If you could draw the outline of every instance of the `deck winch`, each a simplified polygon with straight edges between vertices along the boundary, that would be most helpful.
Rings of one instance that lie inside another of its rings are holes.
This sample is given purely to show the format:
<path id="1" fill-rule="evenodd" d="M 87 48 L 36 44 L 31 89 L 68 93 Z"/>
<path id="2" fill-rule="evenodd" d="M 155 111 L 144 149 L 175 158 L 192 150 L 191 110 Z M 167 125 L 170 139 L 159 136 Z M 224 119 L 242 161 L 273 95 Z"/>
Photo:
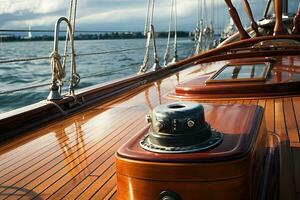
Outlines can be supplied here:
<path id="1" fill-rule="evenodd" d="M 146 150 L 159 153 L 183 153 L 199 151 L 210 148 L 217 145 L 222 141 L 223 137 L 222 133 L 216 131 L 205 121 L 204 108 L 201 104 L 190 102 L 180 102 L 162 105 L 155 108 L 152 113 L 146 117 L 147 121 L 151 124 L 148 134 L 141 140 L 140 145 Z"/>

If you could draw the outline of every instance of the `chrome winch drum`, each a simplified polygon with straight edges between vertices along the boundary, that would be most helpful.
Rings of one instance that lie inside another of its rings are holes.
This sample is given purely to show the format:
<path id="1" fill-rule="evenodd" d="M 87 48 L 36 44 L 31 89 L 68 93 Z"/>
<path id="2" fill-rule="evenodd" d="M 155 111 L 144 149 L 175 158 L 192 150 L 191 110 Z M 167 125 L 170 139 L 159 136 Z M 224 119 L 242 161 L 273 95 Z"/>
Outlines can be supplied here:
<path id="1" fill-rule="evenodd" d="M 155 108 L 152 113 L 146 117 L 147 121 L 152 124 L 148 133 L 140 142 L 141 147 L 148 151 L 159 153 L 184 153 L 195 152 L 211 148 L 222 142 L 223 138 L 223 134 L 211 128 L 211 126 L 205 121 L 204 108 L 201 104 L 190 102 L 180 102 L 162 105 Z"/>

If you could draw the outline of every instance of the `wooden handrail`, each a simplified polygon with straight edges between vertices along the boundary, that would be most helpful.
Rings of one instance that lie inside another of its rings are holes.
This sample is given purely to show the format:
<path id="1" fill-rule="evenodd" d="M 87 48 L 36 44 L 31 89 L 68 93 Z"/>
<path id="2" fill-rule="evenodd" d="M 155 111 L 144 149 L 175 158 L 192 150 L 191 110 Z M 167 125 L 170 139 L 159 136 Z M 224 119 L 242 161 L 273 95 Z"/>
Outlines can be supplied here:
<path id="1" fill-rule="evenodd" d="M 250 6 L 248 2 L 248 0 L 243 0 L 244 7 L 249 18 L 251 23 L 251 27 L 255 32 L 257 37 L 260 36 L 258 29 L 258 25 L 255 20 L 253 16 L 253 14 Z"/>
<path id="2" fill-rule="evenodd" d="M 241 22 L 240 18 L 236 9 L 232 3 L 231 0 L 225 0 L 226 5 L 227 3 L 229 13 L 235 24 L 239 32 L 241 40 L 247 39 L 250 38 L 250 37 L 243 27 Z"/>
<path id="3" fill-rule="evenodd" d="M 283 6 L 282 5 L 282 0 L 274 0 L 275 4 L 274 7 L 275 5 L 275 14 L 276 22 L 274 28 L 274 35 L 281 35 L 286 33 L 286 32 L 283 25 L 282 20 L 282 12 L 283 14 L 282 10 Z"/>
<path id="4" fill-rule="evenodd" d="M 293 23 L 294 23 L 294 25 L 292 31 L 293 34 L 300 34 L 300 4 L 299 2 L 297 14 L 295 15 Z"/>

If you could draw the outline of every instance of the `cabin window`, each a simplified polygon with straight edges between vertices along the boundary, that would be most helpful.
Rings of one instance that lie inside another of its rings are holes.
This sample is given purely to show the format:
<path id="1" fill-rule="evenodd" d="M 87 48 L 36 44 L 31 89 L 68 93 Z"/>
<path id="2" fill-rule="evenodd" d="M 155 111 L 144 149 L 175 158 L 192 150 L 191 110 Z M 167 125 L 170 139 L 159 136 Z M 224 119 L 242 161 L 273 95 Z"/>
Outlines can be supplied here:
<path id="1" fill-rule="evenodd" d="M 216 73 L 208 80 L 207 79 L 206 83 L 213 83 L 232 82 L 236 82 L 261 81 L 265 81 L 268 73 L 269 72 L 270 64 L 268 63 L 253 63 L 251 64 L 233 64 L 227 65 L 222 68 Z"/>

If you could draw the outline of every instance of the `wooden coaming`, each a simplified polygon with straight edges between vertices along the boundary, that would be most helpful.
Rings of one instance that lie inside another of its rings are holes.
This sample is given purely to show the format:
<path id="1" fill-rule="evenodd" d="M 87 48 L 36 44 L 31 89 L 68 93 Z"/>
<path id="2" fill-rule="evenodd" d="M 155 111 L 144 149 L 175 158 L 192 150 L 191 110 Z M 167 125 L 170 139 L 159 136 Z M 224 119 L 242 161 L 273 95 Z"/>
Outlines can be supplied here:
<path id="1" fill-rule="evenodd" d="M 283 59 L 281 57 L 277 57 L 277 61 L 273 63 L 268 73 L 266 80 L 248 80 L 242 81 L 237 84 L 238 80 L 234 81 L 227 80 L 223 81 L 213 81 L 209 79 L 215 75 L 213 74 L 211 75 L 201 76 L 183 83 L 176 87 L 176 93 L 169 95 L 175 98 L 177 97 L 183 99 L 189 99 L 196 98 L 194 99 L 205 98 L 223 98 L 229 95 L 232 97 L 255 97 L 274 96 L 293 95 L 299 93 L 300 81 L 299 68 L 300 70 L 300 61 L 297 56 L 290 56 Z M 251 63 L 248 58 L 244 63 Z M 251 61 L 256 64 L 255 58 Z M 239 60 L 242 64 L 243 59 Z M 256 59 L 260 60 L 259 58 Z"/>
<path id="2" fill-rule="evenodd" d="M 172 75 L 154 84 L 150 83 L 144 86 L 137 87 L 110 102 L 94 106 L 75 115 L 59 119 L 45 126 L 14 138 L 8 141 L 2 142 L 0 149 L 0 199 L 59 199 L 63 198 L 68 199 L 115 199 L 117 195 L 114 158 L 115 151 L 139 131 L 147 126 L 144 117 L 152 108 L 159 104 L 175 101 L 168 98 L 166 94 L 173 92 L 177 84 L 196 78 L 202 73 L 198 65 Z M 193 101 L 209 103 L 228 104 L 250 104 L 259 105 L 266 109 L 264 115 L 268 132 L 277 136 L 283 146 L 285 158 L 282 167 L 281 181 L 285 182 L 285 197 L 290 197 L 300 196 L 299 160 L 300 138 L 300 94 L 294 94 L 293 96 L 248 98 L 193 99 Z M 216 62 L 209 65 L 217 65 Z"/>

